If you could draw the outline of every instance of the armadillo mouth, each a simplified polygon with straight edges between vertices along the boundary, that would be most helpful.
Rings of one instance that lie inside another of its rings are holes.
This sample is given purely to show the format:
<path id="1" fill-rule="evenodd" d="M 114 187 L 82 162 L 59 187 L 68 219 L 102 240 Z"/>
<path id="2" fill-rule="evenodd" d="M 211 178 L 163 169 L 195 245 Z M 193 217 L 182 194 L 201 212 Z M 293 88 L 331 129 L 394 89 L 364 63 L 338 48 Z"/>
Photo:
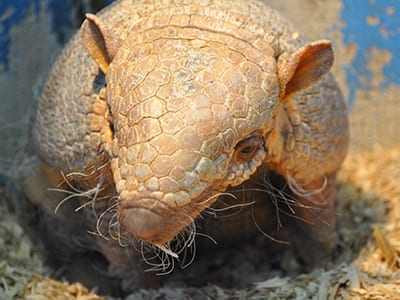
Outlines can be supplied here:
<path id="1" fill-rule="evenodd" d="M 120 204 L 119 213 L 119 222 L 122 230 L 132 236 L 145 242 L 157 245 L 162 245 L 168 242 L 174 238 L 176 234 L 180 232 L 185 227 L 187 222 L 183 222 L 179 212 L 167 207 L 158 200 L 150 198 L 143 198 L 133 201 L 125 201 Z"/>
<path id="2" fill-rule="evenodd" d="M 132 207 L 121 210 L 120 215 L 119 221 L 121 226 L 128 232 L 137 238 L 147 242 L 157 243 L 161 236 L 165 235 L 166 229 L 167 218 L 149 209 L 141 207 Z"/>

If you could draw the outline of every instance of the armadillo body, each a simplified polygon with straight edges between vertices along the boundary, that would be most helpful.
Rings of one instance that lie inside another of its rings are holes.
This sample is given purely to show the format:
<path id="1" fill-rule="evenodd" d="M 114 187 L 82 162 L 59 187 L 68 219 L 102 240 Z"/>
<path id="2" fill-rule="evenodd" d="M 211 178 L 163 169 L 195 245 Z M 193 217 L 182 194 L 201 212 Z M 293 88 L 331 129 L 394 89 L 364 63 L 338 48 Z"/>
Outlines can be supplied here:
<path id="1" fill-rule="evenodd" d="M 66 196 L 39 191 L 66 181 L 63 187 L 79 197 L 79 204 L 88 209 L 85 215 L 88 230 L 96 231 L 99 236 L 96 242 L 115 270 L 122 269 L 126 260 L 139 258 L 128 245 L 137 240 L 159 248 L 174 256 L 169 247 L 171 241 L 195 221 L 197 216 L 216 201 L 220 193 L 245 184 L 263 169 L 271 170 L 283 177 L 290 186 L 297 204 L 296 213 L 303 221 L 296 223 L 299 231 L 307 235 L 328 249 L 332 249 L 334 223 L 334 193 L 335 175 L 346 154 L 348 142 L 348 126 L 346 108 L 339 89 L 329 70 L 333 60 L 331 45 L 327 40 L 308 44 L 290 23 L 259 1 L 188 1 L 149 1 L 121 0 L 106 8 L 96 16 L 90 14 L 80 30 L 66 46 L 53 66 L 39 98 L 32 128 L 32 139 L 35 150 L 42 163 L 27 186 L 28 194 L 34 201 L 52 212 Z M 59 214 L 59 220 L 68 223 L 69 215 Z"/>

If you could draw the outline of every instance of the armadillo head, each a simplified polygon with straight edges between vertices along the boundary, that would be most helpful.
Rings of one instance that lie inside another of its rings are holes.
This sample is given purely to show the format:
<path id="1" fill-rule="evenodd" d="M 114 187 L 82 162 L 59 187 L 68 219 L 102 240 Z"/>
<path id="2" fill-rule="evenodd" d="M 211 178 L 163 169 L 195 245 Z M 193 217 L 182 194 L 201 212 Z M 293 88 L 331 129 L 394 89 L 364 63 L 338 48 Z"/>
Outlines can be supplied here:
<path id="1" fill-rule="evenodd" d="M 107 88 L 107 99 L 113 119 L 114 136 L 108 148 L 114 180 L 119 199 L 119 221 L 121 228 L 135 237 L 152 244 L 161 245 L 169 241 L 191 222 L 202 211 L 217 199 L 216 194 L 223 191 L 229 186 L 239 185 L 249 178 L 264 161 L 267 154 L 267 136 L 273 125 L 273 115 L 280 98 L 280 84 L 277 72 L 277 65 L 272 48 L 264 41 L 246 32 L 241 32 L 247 39 L 205 28 L 193 28 L 162 26 L 141 32 L 139 26 L 122 42 L 115 38 L 96 16 L 89 15 L 81 30 L 85 46 L 106 74 Z M 85 42 L 85 38 L 91 40 L 92 44 Z"/>

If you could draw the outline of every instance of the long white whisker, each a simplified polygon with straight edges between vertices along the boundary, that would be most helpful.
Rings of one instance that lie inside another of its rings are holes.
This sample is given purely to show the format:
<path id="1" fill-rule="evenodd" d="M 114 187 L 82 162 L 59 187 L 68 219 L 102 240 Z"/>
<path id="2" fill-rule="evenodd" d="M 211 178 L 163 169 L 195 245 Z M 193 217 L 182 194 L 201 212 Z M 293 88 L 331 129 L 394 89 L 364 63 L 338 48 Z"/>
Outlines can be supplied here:
<path id="1" fill-rule="evenodd" d="M 324 180 L 322 184 L 321 187 L 313 190 L 305 190 L 302 185 L 297 182 L 291 175 L 287 175 L 288 179 L 287 181 L 290 188 L 295 194 L 301 197 L 306 198 L 307 198 L 313 195 L 321 193 L 326 187 L 328 181 L 326 176 L 322 177 L 324 178 Z M 310 201 L 312 202 L 311 198 Z"/>
<path id="2" fill-rule="evenodd" d="M 156 245 L 156 244 L 154 245 L 160 249 L 160 250 L 164 252 L 168 255 L 175 258 L 179 258 L 178 254 L 174 253 L 171 249 L 169 249 L 164 245 Z"/>
<path id="3" fill-rule="evenodd" d="M 77 193 L 79 193 L 82 191 L 78 189 L 78 188 L 73 185 L 67 177 L 69 176 L 67 175 L 65 175 L 64 172 L 61 171 L 60 173 L 64 180 L 64 181 L 71 190 Z M 60 184 L 62 184 L 61 182 Z"/>
<path id="4" fill-rule="evenodd" d="M 204 237 L 208 239 L 213 243 L 216 245 L 219 243 L 212 237 L 210 235 L 198 232 L 197 231 L 196 236 L 199 236 Z"/>
<path id="5" fill-rule="evenodd" d="M 200 205 L 199 206 L 206 204 L 212 200 L 221 196 L 229 196 L 236 200 L 237 200 L 237 197 L 234 195 L 230 193 L 226 192 L 221 192 L 223 193 L 218 193 L 214 195 L 213 195 L 205 200 L 201 202 L 196 203 L 196 205 Z"/>
<path id="6" fill-rule="evenodd" d="M 73 198 L 81 196 L 78 194 L 71 194 L 71 195 L 65 198 L 61 201 L 58 204 L 54 210 L 54 212 L 56 215 L 58 211 L 63 204 L 69 200 Z"/>
<path id="7" fill-rule="evenodd" d="M 108 208 L 102 212 L 97 220 L 96 225 L 97 232 L 98 232 L 100 236 L 107 240 L 109 240 L 109 238 L 104 235 L 101 231 L 101 229 L 102 221 L 105 215 L 110 212 L 116 207 L 118 206 L 118 203 L 117 203 L 112 206 Z"/>
<path id="8" fill-rule="evenodd" d="M 255 218 L 254 211 L 254 206 L 251 206 L 251 213 L 252 219 L 254 223 L 255 226 L 260 233 L 264 236 L 275 242 L 282 244 L 284 244 L 288 245 L 289 243 L 290 242 L 279 240 L 275 238 L 263 231 L 259 225 L 258 224 Z"/>
<path id="9" fill-rule="evenodd" d="M 216 208 L 212 207 L 208 209 L 210 209 L 216 212 L 223 212 L 232 209 L 237 208 L 241 208 L 253 205 L 257 202 L 256 201 L 252 201 L 252 202 L 243 203 L 231 205 L 223 208 Z"/>
<path id="10" fill-rule="evenodd" d="M 190 260 L 185 264 L 181 265 L 181 268 L 184 269 L 191 265 L 195 259 L 196 255 L 196 247 L 195 240 L 194 237 L 191 244 L 190 242 L 190 248 L 193 249 L 192 254 L 192 256 Z"/>

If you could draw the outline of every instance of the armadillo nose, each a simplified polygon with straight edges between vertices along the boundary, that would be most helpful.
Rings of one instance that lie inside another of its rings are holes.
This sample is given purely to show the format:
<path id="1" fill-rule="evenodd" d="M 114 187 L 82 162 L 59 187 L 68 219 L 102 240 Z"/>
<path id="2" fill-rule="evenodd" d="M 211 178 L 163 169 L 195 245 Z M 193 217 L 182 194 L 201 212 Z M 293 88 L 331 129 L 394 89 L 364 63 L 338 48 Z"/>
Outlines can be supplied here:
<path id="1" fill-rule="evenodd" d="M 147 242 L 157 243 L 157 236 L 161 236 L 165 228 L 165 217 L 162 216 L 148 209 L 144 208 L 136 207 L 131 208 L 127 208 L 123 209 L 120 213 L 120 217 L 119 221 L 123 228 L 135 237 Z"/>

